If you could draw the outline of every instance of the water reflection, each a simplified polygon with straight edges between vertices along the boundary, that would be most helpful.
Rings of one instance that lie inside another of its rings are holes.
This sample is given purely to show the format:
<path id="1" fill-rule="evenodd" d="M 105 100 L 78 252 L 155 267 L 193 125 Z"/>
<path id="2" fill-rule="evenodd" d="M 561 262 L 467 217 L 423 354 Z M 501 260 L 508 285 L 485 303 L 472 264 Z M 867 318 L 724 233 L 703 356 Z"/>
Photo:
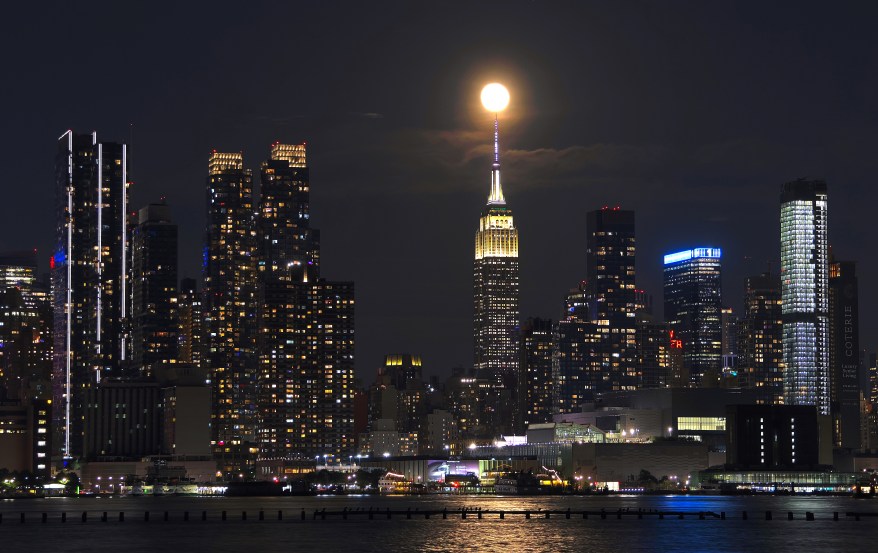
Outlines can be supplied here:
<path id="1" fill-rule="evenodd" d="M 873 551 L 878 534 L 878 519 L 832 521 L 832 512 L 878 511 L 878 501 L 849 498 L 681 496 L 526 497 L 421 496 L 375 497 L 330 496 L 321 497 L 227 498 L 165 497 L 26 500 L 0 503 L 2 551 L 155 551 L 169 548 L 186 551 L 337 551 L 390 552 L 447 551 L 587 551 L 591 552 L 690 551 L 720 552 L 743 551 Z M 346 507 L 352 509 L 433 510 L 466 508 L 505 511 L 562 509 L 615 512 L 619 509 L 673 511 L 710 511 L 727 513 L 727 519 L 667 518 L 580 518 L 507 516 L 503 521 L 498 516 L 433 518 L 396 516 L 388 521 L 385 516 L 338 518 L 313 521 L 314 509 L 340 510 Z M 89 522 L 83 525 L 78 519 L 83 509 L 90 512 Z M 805 510 L 817 513 L 815 521 L 804 521 Z M 38 518 L 42 512 L 50 513 L 50 521 L 43 525 Z M 126 511 L 126 521 L 120 524 L 115 517 L 118 511 Z M 27 512 L 28 524 L 18 523 L 19 512 Z M 70 513 L 67 524 L 59 523 L 60 512 Z M 255 517 L 260 508 L 266 512 L 266 520 L 261 522 Z M 763 518 L 767 509 L 776 514 L 771 522 Z M 143 522 L 143 512 L 149 510 L 152 515 L 150 523 Z M 798 520 L 787 521 L 786 512 L 794 511 Z M 109 522 L 99 522 L 103 511 L 109 512 Z M 208 511 L 209 521 L 201 522 L 200 511 Z M 221 523 L 219 513 L 227 510 L 228 520 Z M 275 520 L 278 509 L 284 512 L 283 522 Z M 306 523 L 299 519 L 303 508 L 308 515 Z M 190 521 L 184 523 L 182 512 L 190 512 Z M 241 521 L 241 511 L 248 511 L 248 521 Z M 749 520 L 741 520 L 742 511 L 750 512 Z M 162 521 L 164 511 L 169 511 L 169 522 Z"/>

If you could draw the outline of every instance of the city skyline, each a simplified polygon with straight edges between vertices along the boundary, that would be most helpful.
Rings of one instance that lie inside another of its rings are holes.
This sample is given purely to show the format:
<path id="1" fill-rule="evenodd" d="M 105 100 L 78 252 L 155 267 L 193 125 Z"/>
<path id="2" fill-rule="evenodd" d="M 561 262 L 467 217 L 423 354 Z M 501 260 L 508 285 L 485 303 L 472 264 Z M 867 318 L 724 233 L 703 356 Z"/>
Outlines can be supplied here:
<path id="1" fill-rule="evenodd" d="M 366 86 L 353 102 L 337 81 L 316 88 L 344 100 L 345 112 L 303 98 L 303 118 L 271 97 L 263 114 L 261 95 L 235 88 L 233 110 L 221 110 L 230 102 L 211 97 L 203 86 L 182 99 L 167 90 L 129 104 L 98 94 L 77 108 L 62 99 L 30 124 L 9 115 L 23 133 L 3 149 L 25 159 L 24 170 L 13 163 L 12 181 L 24 184 L 4 209 L 3 251 L 38 247 L 42 273 L 52 250 L 51 215 L 20 208 L 51 193 L 52 140 L 66 127 L 98 131 L 102 139 L 130 142 L 128 122 L 134 122 L 130 164 L 135 184 L 129 204 L 135 210 L 166 195 L 181 228 L 180 277 L 198 277 L 203 209 L 203 168 L 208 150 L 243 151 L 254 164 L 270 141 L 309 142 L 316 218 L 324 232 L 326 271 L 358 282 L 358 376 L 369 375 L 388 351 L 406 351 L 423 356 L 426 373 L 447 374 L 452 366 L 468 366 L 471 355 L 469 227 L 457 229 L 450 221 L 475 219 L 484 196 L 484 166 L 489 157 L 488 117 L 477 107 L 477 88 L 491 79 L 509 83 L 515 95 L 504 137 L 504 185 L 522 232 L 522 317 L 558 318 L 565 292 L 585 276 L 585 211 L 618 205 L 638 213 L 638 287 L 658 298 L 661 291 L 661 255 L 697 244 L 713 244 L 724 249 L 723 302 L 741 310 L 745 277 L 778 268 L 777 190 L 780 185 L 803 175 L 825 178 L 831 187 L 830 240 L 840 258 L 857 260 L 860 280 L 867 283 L 877 267 L 855 244 L 875 241 L 864 211 L 869 202 L 860 200 L 873 167 L 868 155 L 873 139 L 861 139 L 869 117 L 847 139 L 860 144 L 841 154 L 833 145 L 864 106 L 858 95 L 841 113 L 823 112 L 785 130 L 782 115 L 752 126 L 769 131 L 761 148 L 752 129 L 724 125 L 734 113 L 777 105 L 758 102 L 739 88 L 727 111 L 711 112 L 709 133 L 689 116 L 662 129 L 667 122 L 624 116 L 623 107 L 643 116 L 681 108 L 693 93 L 670 96 L 705 59 L 686 56 L 670 77 L 657 78 L 654 94 L 617 99 L 625 80 L 600 63 L 569 76 L 554 66 L 541 70 L 537 66 L 563 46 L 538 46 L 527 56 L 498 34 L 475 39 L 474 23 L 464 22 L 465 52 L 496 38 L 497 44 L 457 68 L 443 67 L 446 82 L 436 90 L 420 77 L 381 100 L 376 87 Z M 856 72 L 874 56 L 874 48 L 861 48 L 863 60 L 839 63 L 847 48 L 827 52 L 828 60 L 801 58 L 804 68 L 840 67 L 839 82 L 869 95 L 874 79 Z M 747 8 L 719 26 L 722 9 L 701 8 L 689 17 L 710 25 L 723 38 L 742 28 L 760 44 L 774 44 L 773 32 L 753 27 Z M 769 54 L 766 68 L 743 66 L 745 75 L 760 83 L 778 71 L 772 90 L 781 96 L 807 81 L 781 69 L 786 54 Z M 819 87 L 794 100 L 783 116 L 802 115 L 823 97 L 847 96 L 831 87 Z M 780 14 L 770 9 L 766 20 L 793 36 L 792 54 L 803 50 L 806 31 L 780 22 Z M 863 347 L 877 325 L 867 314 L 875 298 L 868 286 L 861 290 Z M 387 236 L 390 228 L 401 229 L 376 253 L 355 230 L 369 224 L 374 234 Z M 423 279 L 444 291 L 440 300 L 418 296 Z M 646 71 L 635 59 L 622 53 L 607 60 L 626 66 Z M 391 267 L 406 254 L 404 270 L 372 274 L 375 266 Z M 513 25 L 524 9 L 514 5 L 500 19 Z M 130 61 L 130 69 L 152 67 L 143 53 Z M 197 108 L 191 95 L 205 92 L 209 108 Z M 181 137 L 167 132 L 173 120 L 190 132 Z M 539 30 L 562 20 L 557 13 L 539 21 Z M 36 109 L 36 100 L 19 100 L 25 116 Z M 603 92 L 590 77 L 611 75 Z M 705 98 L 730 100 L 708 85 Z M 376 153 L 376 145 L 395 145 L 395 154 Z M 595 13 L 609 19 L 620 14 L 607 7 Z M 442 228 L 439 239 L 417 229 Z M 189 74 L 171 67 L 175 83 Z M 608 123 L 607 114 L 618 114 L 618 129 Z M 805 124 L 812 139 L 796 139 Z M 853 36 L 842 41 L 846 48 L 859 44 Z M 554 77 L 545 85 L 537 84 L 550 70 Z M 747 226 L 734 212 L 746 209 Z M 133 44 L 147 44 L 135 31 Z M 728 63 L 739 68 L 744 54 Z M 173 109 L 166 113 L 161 102 L 170 102 Z M 705 137 L 704 147 L 691 147 Z M 563 252 L 551 244 L 564 242 Z"/>

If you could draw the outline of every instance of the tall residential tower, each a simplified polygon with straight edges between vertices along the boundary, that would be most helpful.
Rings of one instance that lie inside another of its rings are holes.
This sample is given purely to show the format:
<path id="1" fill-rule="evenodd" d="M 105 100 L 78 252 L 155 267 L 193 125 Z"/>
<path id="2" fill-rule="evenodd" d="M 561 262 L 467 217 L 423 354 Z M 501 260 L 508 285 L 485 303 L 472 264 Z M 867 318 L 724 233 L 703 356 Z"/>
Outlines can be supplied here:
<path id="1" fill-rule="evenodd" d="M 128 191 L 126 144 L 98 141 L 96 133 L 80 135 L 68 130 L 59 138 L 55 167 L 56 211 L 56 247 L 51 262 L 54 327 L 53 384 L 55 427 L 59 433 L 57 443 L 65 457 L 79 456 L 82 450 L 85 391 L 104 377 L 121 375 L 128 358 L 123 339 L 127 315 L 129 246 L 127 219 Z"/>
<path id="2" fill-rule="evenodd" d="M 215 454 L 223 460 L 223 470 L 245 471 L 253 469 L 251 449 L 256 440 L 256 394 L 257 376 L 255 350 L 256 326 L 255 300 L 256 286 L 256 248 L 252 173 L 243 167 L 243 154 L 213 152 L 209 160 L 207 184 L 207 219 L 203 267 L 203 292 L 205 356 L 201 363 L 208 368 L 212 387 L 212 438 Z"/>
<path id="3" fill-rule="evenodd" d="M 640 384 L 635 339 L 636 328 L 635 251 L 635 212 L 616 207 L 592 211 L 587 214 L 587 273 L 586 290 L 589 308 L 588 318 L 596 327 L 597 335 L 592 360 L 593 372 L 599 378 L 595 383 L 597 392 L 634 389 Z"/>
<path id="4" fill-rule="evenodd" d="M 830 415 L 829 333 L 829 269 L 827 203 L 827 187 L 825 181 L 800 179 L 783 185 L 780 201 L 781 271 L 784 372 L 784 403 L 788 405 L 815 405 L 821 415 Z"/>

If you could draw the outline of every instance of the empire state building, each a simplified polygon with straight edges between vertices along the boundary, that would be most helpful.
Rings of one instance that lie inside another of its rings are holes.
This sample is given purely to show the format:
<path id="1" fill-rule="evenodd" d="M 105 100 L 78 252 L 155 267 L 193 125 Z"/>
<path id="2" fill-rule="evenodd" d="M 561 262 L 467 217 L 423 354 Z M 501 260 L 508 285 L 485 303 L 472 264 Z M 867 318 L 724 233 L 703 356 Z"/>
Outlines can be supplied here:
<path id="1" fill-rule="evenodd" d="M 474 366 L 478 377 L 492 380 L 498 384 L 515 375 L 519 360 L 518 332 L 519 328 L 519 244 L 518 231 L 515 227 L 512 212 L 506 203 L 501 186 L 498 139 L 498 121 L 495 116 L 494 129 L 494 153 L 490 193 L 475 236 L 474 277 Z"/>

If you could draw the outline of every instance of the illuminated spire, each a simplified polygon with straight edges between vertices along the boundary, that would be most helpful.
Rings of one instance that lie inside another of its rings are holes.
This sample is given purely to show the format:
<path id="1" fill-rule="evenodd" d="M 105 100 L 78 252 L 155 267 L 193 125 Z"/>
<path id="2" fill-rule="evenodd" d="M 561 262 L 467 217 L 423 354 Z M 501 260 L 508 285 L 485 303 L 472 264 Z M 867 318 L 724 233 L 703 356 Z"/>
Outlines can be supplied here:
<path id="1" fill-rule="evenodd" d="M 495 112 L 494 133 L 494 160 L 492 166 L 492 176 L 491 189 L 488 201 L 488 205 L 505 205 L 505 200 L 502 189 L 500 179 L 499 146 L 499 124 L 497 115 Z"/>

